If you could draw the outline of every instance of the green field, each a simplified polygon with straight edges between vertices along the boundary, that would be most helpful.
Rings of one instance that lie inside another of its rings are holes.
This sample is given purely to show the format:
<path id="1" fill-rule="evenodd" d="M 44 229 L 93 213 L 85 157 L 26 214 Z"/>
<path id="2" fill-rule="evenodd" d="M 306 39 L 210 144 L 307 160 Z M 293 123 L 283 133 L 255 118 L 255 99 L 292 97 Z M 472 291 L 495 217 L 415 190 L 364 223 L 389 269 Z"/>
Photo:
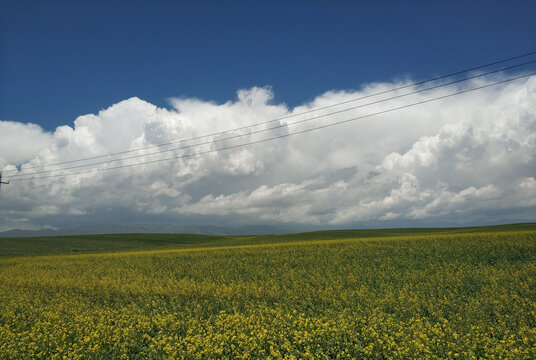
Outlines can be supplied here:
<path id="1" fill-rule="evenodd" d="M 536 359 L 536 223 L 507 226 L 448 229 L 407 229 L 331 231 L 275 236 L 128 235 L 0 239 L 0 359 L 235 359 L 265 358 L 308 359 Z"/>

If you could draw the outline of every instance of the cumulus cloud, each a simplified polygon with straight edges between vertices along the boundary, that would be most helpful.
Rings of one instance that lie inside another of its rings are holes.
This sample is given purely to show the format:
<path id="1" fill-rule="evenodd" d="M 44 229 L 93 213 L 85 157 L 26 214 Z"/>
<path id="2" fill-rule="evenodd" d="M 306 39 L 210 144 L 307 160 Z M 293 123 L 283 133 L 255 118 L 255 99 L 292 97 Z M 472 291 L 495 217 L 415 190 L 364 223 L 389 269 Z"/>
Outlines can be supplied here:
<path id="1" fill-rule="evenodd" d="M 30 160 L 35 157 L 42 148 L 48 145 L 52 138 L 51 134 L 44 131 L 40 126 L 33 124 L 26 124 L 8 121 L 0 121 L 0 169 L 4 166 L 10 163 L 16 165 Z"/>
<path id="2" fill-rule="evenodd" d="M 21 151 L 2 151 L 0 161 L 13 181 L 1 194 L 3 228 L 25 223 L 57 225 L 60 219 L 109 220 L 149 216 L 180 222 L 195 217 L 196 221 L 207 223 L 245 224 L 278 223 L 341 226 L 417 223 L 453 224 L 503 222 L 514 220 L 533 220 L 536 203 L 536 108 L 536 77 L 369 118 L 365 115 L 454 92 L 454 88 L 442 88 L 368 106 L 369 99 L 323 110 L 314 109 L 399 87 L 401 83 L 370 84 L 357 91 L 330 91 L 292 110 L 283 104 L 274 104 L 271 88 L 255 88 L 239 91 L 235 100 L 220 104 L 194 99 L 171 99 L 171 109 L 160 108 L 138 98 L 127 99 L 95 114 L 81 116 L 75 120 L 74 127 L 61 126 L 52 134 L 46 134 L 38 126 L 0 122 L 1 135 L 16 144 L 31 143 L 33 147 L 20 146 Z M 35 168 L 39 166 L 142 148 L 135 152 L 82 162 Z M 357 121 L 289 137 L 284 135 L 356 117 L 364 117 Z M 41 177 L 55 173 L 29 174 L 44 170 L 59 170 L 65 174 L 80 173 L 64 177 L 21 180 L 25 177 Z M 65 171 L 68 166 L 103 162 L 107 162 Z M 336 110 L 357 107 L 350 111 L 324 116 Z M 118 166 L 128 167 L 107 171 L 90 171 Z M 115 162 L 111 160 L 134 155 L 138 157 Z M 261 140 L 278 136 L 282 139 L 263 142 Z M 314 116 L 319 117 L 312 121 L 301 121 Z M 13 166 L 22 163 L 22 172 Z M 259 142 L 248 146 L 239 146 L 248 142 Z M 384 97 L 405 93 L 397 91 Z M 142 161 L 146 164 L 129 167 Z"/>

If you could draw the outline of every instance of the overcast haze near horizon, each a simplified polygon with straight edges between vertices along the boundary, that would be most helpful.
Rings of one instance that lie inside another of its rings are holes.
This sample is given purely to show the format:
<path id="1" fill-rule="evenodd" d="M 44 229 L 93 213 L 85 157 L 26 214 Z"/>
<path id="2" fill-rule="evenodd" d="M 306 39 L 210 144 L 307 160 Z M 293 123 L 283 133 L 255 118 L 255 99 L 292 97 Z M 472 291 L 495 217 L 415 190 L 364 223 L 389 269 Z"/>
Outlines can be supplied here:
<path id="1" fill-rule="evenodd" d="M 443 3 L 415 3 L 283 2 L 176 4 L 172 2 L 21 2 L 0 1 L 0 167 L 8 180 L 19 167 L 36 166 L 155 145 L 255 124 L 406 85 L 421 80 L 536 50 L 536 4 L 531 2 Z M 467 94 L 300 135 L 229 150 L 116 170 L 31 181 L 14 181 L 0 188 L 0 231 L 16 228 L 28 229 L 105 222 L 125 223 L 144 222 L 239 226 L 261 224 L 299 228 L 481 225 L 536 220 L 536 76 Z M 211 144 L 186 150 L 191 153 L 277 136 L 492 83 L 536 69 L 531 66 L 334 115 L 297 125 L 291 123 L 304 117 L 280 120 L 281 128 L 232 140 L 218 141 L 225 135 L 210 136 Z M 161 159 L 181 152 L 170 152 L 139 158 L 134 161 Z"/>

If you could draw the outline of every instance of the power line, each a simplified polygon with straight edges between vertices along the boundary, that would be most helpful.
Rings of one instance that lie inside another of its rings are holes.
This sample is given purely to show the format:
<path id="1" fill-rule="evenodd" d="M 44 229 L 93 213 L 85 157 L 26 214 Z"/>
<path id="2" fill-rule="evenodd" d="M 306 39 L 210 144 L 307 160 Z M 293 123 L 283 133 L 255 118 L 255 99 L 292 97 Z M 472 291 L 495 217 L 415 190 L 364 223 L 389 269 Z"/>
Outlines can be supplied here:
<path id="1" fill-rule="evenodd" d="M 397 95 L 392 97 L 352 107 L 332 112 L 301 120 L 290 123 L 280 124 L 273 127 L 258 130 L 245 134 L 241 134 L 230 136 L 225 138 L 210 140 L 205 142 L 149 153 L 136 155 L 86 164 L 71 166 L 60 169 L 45 170 L 22 174 L 13 175 L 12 179 L 15 180 L 20 177 L 35 175 L 81 168 L 121 161 L 134 159 L 142 157 L 162 154 L 162 153 L 188 149 L 197 147 L 235 139 L 245 136 L 248 136 L 273 130 L 280 128 L 307 122 L 321 118 L 380 103 L 432 90 L 462 82 L 485 76 L 503 71 L 508 70 L 536 62 L 536 60 L 514 65 L 485 73 L 476 75 L 469 77 L 417 90 L 409 93 Z"/>
<path id="2" fill-rule="evenodd" d="M 536 50 L 528 53 L 493 62 L 483 65 L 426 80 L 405 85 L 395 88 L 363 96 L 345 101 L 316 108 L 295 114 L 291 114 L 286 116 L 254 124 L 227 130 L 199 136 L 191 138 L 178 140 L 160 144 L 128 150 L 89 157 L 66 161 L 26 167 L 24 170 L 35 169 L 50 166 L 62 165 L 120 155 L 176 144 L 182 142 L 194 141 L 208 137 L 234 132 L 272 123 L 291 118 L 334 107 L 365 99 L 432 82 L 474 71 L 536 54 Z M 110 162 L 101 162 L 62 169 L 31 173 L 26 175 L 77 168 Z M 208 142 L 157 152 L 152 154 L 158 154 L 164 152 L 173 151 L 207 144 Z M 529 64 L 536 61 L 530 61 L 525 63 L 516 65 L 487 73 L 489 74 Z M 357 107 L 353 107 L 332 113 L 326 114 L 306 120 L 307 121 L 317 118 L 355 109 Z M 109 161 L 118 161 L 138 157 L 152 155 L 150 154 L 142 154 L 138 156 L 117 159 Z M 6 173 L 15 172 L 18 170 L 6 170 Z M 381 100 L 386 101 L 397 98 L 397 97 Z M 267 131 L 271 129 L 265 129 L 258 132 Z M 234 138 L 232 138 L 217 140 L 222 141 Z M 375 103 L 360 106 L 367 106 Z M 245 136 L 246 135 L 240 135 L 236 137 Z M 278 127 L 286 126 L 284 125 Z"/>
<path id="3" fill-rule="evenodd" d="M 75 175 L 85 174 L 118 169 L 131 167 L 150 164 L 179 159 L 193 157 L 226 150 L 262 143 L 273 140 L 284 138 L 331 127 L 351 122 L 370 117 L 388 113 L 440 100 L 467 93 L 513 81 L 536 75 L 536 72 L 523 75 L 492 83 L 433 98 L 373 113 L 347 119 L 340 121 L 290 133 L 285 134 L 263 139 L 244 143 L 205 151 L 193 154 L 183 154 L 183 155 L 137 163 L 121 165 L 111 167 L 95 169 L 85 171 L 66 174 L 61 174 L 24 178 L 12 179 L 13 182 L 18 181 L 33 180 L 64 177 Z"/>

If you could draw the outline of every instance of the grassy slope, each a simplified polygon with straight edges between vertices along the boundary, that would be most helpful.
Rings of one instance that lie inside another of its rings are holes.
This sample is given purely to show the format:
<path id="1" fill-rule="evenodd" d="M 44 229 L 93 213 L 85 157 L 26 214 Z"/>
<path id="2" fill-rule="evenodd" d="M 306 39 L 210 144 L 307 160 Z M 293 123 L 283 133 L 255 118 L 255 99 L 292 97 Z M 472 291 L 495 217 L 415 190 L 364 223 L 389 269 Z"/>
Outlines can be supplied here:
<path id="1" fill-rule="evenodd" d="M 536 223 L 525 223 L 521 224 L 458 228 L 418 228 L 347 230 L 337 230 L 278 235 L 230 236 L 222 236 L 187 234 L 124 234 L 42 237 L 14 238 L 0 238 L 0 256 L 16 256 L 110 252 L 140 250 L 224 246 L 262 244 L 301 241 L 326 240 L 358 238 L 401 236 L 436 234 L 448 234 L 527 230 L 536 230 Z"/>

